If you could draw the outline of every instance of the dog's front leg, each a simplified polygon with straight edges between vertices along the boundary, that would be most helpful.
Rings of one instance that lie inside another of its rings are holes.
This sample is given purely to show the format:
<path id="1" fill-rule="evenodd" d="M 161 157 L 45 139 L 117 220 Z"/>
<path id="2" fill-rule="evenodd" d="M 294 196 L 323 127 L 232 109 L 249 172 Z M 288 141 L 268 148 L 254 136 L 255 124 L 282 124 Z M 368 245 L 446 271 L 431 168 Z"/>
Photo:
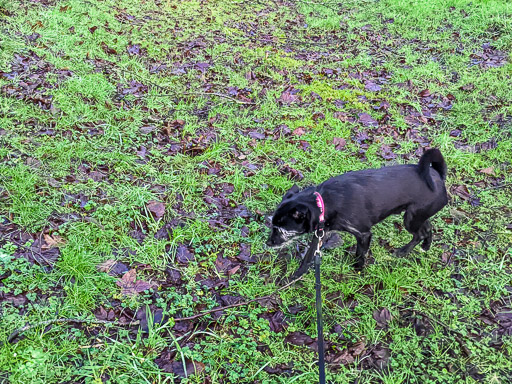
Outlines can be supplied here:
<path id="1" fill-rule="evenodd" d="M 356 255 L 356 262 L 354 266 L 356 270 L 362 270 L 364 266 L 365 260 L 365 256 L 368 251 L 370 244 L 372 236 L 371 232 L 358 232 L 360 233 L 354 234 L 356 238 L 357 242 Z"/>
<path id="2" fill-rule="evenodd" d="M 313 260 L 314 255 L 317 248 L 319 239 L 315 236 L 312 241 L 308 250 L 306 254 L 302 260 L 300 265 L 298 269 L 295 271 L 291 277 L 291 279 L 295 279 L 301 276 L 308 271 L 309 268 Z"/>

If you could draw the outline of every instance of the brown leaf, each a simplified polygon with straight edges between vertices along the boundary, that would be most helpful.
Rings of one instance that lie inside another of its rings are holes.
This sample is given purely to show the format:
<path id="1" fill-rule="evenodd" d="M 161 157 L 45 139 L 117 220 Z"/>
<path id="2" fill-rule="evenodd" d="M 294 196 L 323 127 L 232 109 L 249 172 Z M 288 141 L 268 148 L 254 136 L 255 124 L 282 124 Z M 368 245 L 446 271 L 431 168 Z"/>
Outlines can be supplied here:
<path id="1" fill-rule="evenodd" d="M 426 89 L 419 92 L 418 96 L 423 97 L 421 98 L 425 98 L 431 96 L 430 90 Z"/>
<path id="2" fill-rule="evenodd" d="M 202 372 L 206 368 L 204 364 L 200 362 L 190 361 L 186 360 L 185 367 L 184 366 L 181 358 L 179 361 L 175 361 L 170 364 L 171 366 L 169 371 L 174 373 L 179 376 L 183 378 L 190 376 L 194 374 L 198 374 Z"/>
<path id="3" fill-rule="evenodd" d="M 464 85 L 459 88 L 460 89 L 466 91 L 472 91 L 475 87 L 476 86 L 472 83 L 470 83 L 465 85 Z"/>
<path id="4" fill-rule="evenodd" d="M 353 122 L 355 121 L 354 117 L 351 116 L 344 112 L 338 111 L 337 111 L 333 113 L 333 117 L 341 121 L 346 122 Z"/>
<path id="5" fill-rule="evenodd" d="M 377 92 L 381 90 L 381 86 L 373 82 L 369 81 L 368 80 L 365 84 L 365 89 L 372 92 Z"/>
<path id="6" fill-rule="evenodd" d="M 321 112 L 315 112 L 312 117 L 313 120 L 316 121 L 321 120 L 325 120 L 325 114 Z"/>
<path id="7" fill-rule="evenodd" d="M 365 126 L 378 126 L 378 122 L 368 114 L 366 113 L 363 113 L 359 114 L 359 122 Z"/>
<path id="8" fill-rule="evenodd" d="M 50 249 L 64 244 L 66 242 L 60 236 L 56 235 L 51 236 L 47 234 L 44 234 L 44 238 L 46 243 L 47 244 L 42 246 L 42 249 Z"/>
<path id="9" fill-rule="evenodd" d="M 494 169 L 491 165 L 491 167 L 485 168 L 480 170 L 479 172 L 482 173 L 489 175 L 494 176 Z"/>
<path id="10" fill-rule="evenodd" d="M 190 252 L 186 246 L 182 244 L 178 246 L 176 253 L 176 258 L 178 262 L 183 264 L 187 264 L 195 258 L 194 254 Z"/>
<path id="11" fill-rule="evenodd" d="M 297 101 L 299 98 L 297 94 L 294 94 L 289 91 L 284 91 L 281 95 L 278 100 L 281 104 L 289 105 Z"/>
<path id="12" fill-rule="evenodd" d="M 352 364 L 355 360 L 353 356 L 349 353 L 348 349 L 345 349 L 336 355 L 332 359 L 329 359 L 328 363 L 335 365 L 343 365 Z"/>
<path id="13" fill-rule="evenodd" d="M 139 44 L 135 44 L 133 45 L 128 45 L 127 47 L 127 51 L 129 55 L 140 55 L 141 53 L 141 48 Z"/>
<path id="14" fill-rule="evenodd" d="M 98 271 L 107 273 L 112 276 L 120 276 L 125 274 L 129 269 L 127 265 L 121 262 L 111 259 L 109 259 L 104 262 L 100 264 L 96 267 Z"/>
<path id="15" fill-rule="evenodd" d="M 108 273 L 116 263 L 116 260 L 112 259 L 108 259 L 102 263 L 96 266 L 96 267 L 98 271 Z"/>
<path id="16" fill-rule="evenodd" d="M 303 127 L 299 127 L 295 129 L 292 133 L 293 135 L 297 136 L 301 136 L 305 134 L 305 128 Z"/>
<path id="17" fill-rule="evenodd" d="M 298 346 L 309 346 L 313 348 L 314 348 L 313 344 L 315 344 L 315 341 L 309 336 L 303 333 L 297 331 L 291 333 L 285 337 L 285 341 L 290 344 Z"/>
<path id="18" fill-rule="evenodd" d="M 117 54 L 117 51 L 115 49 L 111 48 L 104 42 L 102 42 L 101 45 L 101 47 L 105 53 L 110 54 Z"/>
<path id="19" fill-rule="evenodd" d="M 346 141 L 344 138 L 340 138 L 336 137 L 334 138 L 333 139 L 333 143 L 335 147 L 336 150 L 343 150 L 343 149 L 346 145 Z"/>
<path id="20" fill-rule="evenodd" d="M 166 133 L 168 136 L 172 136 L 173 132 L 180 131 L 184 126 L 186 121 L 179 119 L 171 121 L 168 121 L 166 125 L 163 129 Z"/>
<path id="21" fill-rule="evenodd" d="M 250 132 L 249 133 L 249 137 L 256 139 L 261 140 L 265 139 L 265 134 L 260 132 L 254 131 Z"/>
<path id="22" fill-rule="evenodd" d="M 385 328 L 389 322 L 392 318 L 392 316 L 390 312 L 387 308 L 382 308 L 384 309 L 378 310 L 378 309 L 373 312 L 373 317 L 377 322 L 377 326 L 380 328 Z"/>
<path id="23" fill-rule="evenodd" d="M 468 188 L 464 185 L 453 185 L 451 188 L 451 193 L 460 197 L 464 200 L 470 200 L 471 197 Z"/>
<path id="24" fill-rule="evenodd" d="M 359 341 L 351 347 L 350 346 L 350 350 L 354 356 L 358 356 L 362 354 L 365 350 L 366 345 L 365 344 L 363 341 Z"/>
<path id="25" fill-rule="evenodd" d="M 153 215 L 156 220 L 159 220 L 164 215 L 165 211 L 165 205 L 164 203 L 152 200 L 147 203 L 146 207 Z"/>
<path id="26" fill-rule="evenodd" d="M 121 288 L 121 294 L 128 296 L 134 296 L 142 292 L 151 288 L 151 286 L 148 282 L 141 280 L 135 280 L 136 276 L 136 269 L 131 269 L 123 275 L 124 276 L 115 283 Z"/>
<path id="27" fill-rule="evenodd" d="M 227 271 L 228 276 L 232 276 L 233 275 L 240 269 L 240 265 L 236 265 L 236 266 Z"/>
<path id="28" fill-rule="evenodd" d="M 301 146 L 304 151 L 309 152 L 311 150 L 311 146 L 310 143 L 304 140 L 299 140 L 299 142 Z"/>

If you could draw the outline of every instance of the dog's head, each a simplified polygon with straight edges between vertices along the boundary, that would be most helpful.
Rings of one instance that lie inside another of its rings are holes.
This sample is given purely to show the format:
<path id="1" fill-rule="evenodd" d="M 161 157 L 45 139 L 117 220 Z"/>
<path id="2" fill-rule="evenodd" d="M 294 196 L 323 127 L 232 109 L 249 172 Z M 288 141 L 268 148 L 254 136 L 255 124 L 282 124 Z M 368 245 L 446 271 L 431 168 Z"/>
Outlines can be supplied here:
<path id="1" fill-rule="evenodd" d="M 282 201 L 276 210 L 272 218 L 272 226 L 270 235 L 266 245 L 273 247 L 282 247 L 287 245 L 292 240 L 303 234 L 313 231 L 312 208 L 308 202 L 303 200 L 298 188 L 295 184 L 284 196 Z"/>

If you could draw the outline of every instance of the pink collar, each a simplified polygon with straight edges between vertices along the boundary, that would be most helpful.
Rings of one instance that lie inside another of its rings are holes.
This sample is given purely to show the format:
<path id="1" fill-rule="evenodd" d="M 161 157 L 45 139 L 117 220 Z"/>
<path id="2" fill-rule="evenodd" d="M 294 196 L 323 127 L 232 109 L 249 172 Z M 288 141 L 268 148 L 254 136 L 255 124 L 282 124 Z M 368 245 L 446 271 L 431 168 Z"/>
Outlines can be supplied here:
<path id="1" fill-rule="evenodd" d="M 316 203 L 319 209 L 320 209 L 319 222 L 322 223 L 325 221 L 325 207 L 323 199 L 320 193 L 318 192 L 314 192 L 314 194 L 316 197 Z"/>

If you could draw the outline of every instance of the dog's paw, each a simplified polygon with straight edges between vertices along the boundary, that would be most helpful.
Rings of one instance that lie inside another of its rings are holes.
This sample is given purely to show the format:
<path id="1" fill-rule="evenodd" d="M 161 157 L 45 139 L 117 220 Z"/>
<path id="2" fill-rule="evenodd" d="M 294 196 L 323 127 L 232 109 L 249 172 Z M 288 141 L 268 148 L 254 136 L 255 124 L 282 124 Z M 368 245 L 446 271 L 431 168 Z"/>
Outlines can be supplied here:
<path id="1" fill-rule="evenodd" d="M 340 246 L 343 244 L 343 240 L 339 234 L 335 232 L 329 232 L 326 234 L 326 238 L 323 242 L 322 247 L 324 249 L 332 249 Z"/>
<path id="2" fill-rule="evenodd" d="M 365 260 L 364 259 L 362 260 L 357 260 L 353 265 L 355 271 L 360 272 L 364 269 L 365 264 Z"/>
<path id="3" fill-rule="evenodd" d="M 394 251 L 394 255 L 397 257 L 404 257 L 408 255 L 409 253 L 409 251 L 408 247 L 404 247 L 397 249 Z"/>

